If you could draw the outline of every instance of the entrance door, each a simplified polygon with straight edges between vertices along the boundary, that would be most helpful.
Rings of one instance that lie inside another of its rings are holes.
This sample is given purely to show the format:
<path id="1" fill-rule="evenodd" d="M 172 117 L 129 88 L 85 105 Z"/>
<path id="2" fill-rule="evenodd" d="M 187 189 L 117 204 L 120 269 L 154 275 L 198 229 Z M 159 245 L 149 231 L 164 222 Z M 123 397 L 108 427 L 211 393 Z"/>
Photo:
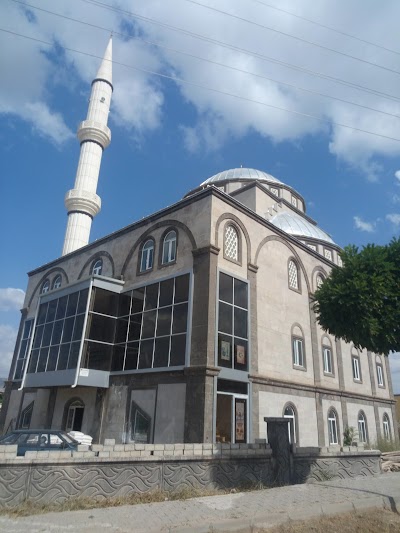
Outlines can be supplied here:
<path id="1" fill-rule="evenodd" d="M 237 443 L 243 443 L 247 442 L 247 396 L 225 393 L 217 393 L 217 400 L 216 427 L 216 442 Z"/>

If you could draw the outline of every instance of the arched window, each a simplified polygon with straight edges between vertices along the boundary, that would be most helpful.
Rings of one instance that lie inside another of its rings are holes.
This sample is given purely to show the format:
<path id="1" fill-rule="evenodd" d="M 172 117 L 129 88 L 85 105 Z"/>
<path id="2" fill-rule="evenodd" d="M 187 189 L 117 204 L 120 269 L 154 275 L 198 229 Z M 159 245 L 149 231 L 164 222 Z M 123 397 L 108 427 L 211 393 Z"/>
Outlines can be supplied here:
<path id="1" fill-rule="evenodd" d="M 228 259 L 234 261 L 239 261 L 239 240 L 238 233 L 235 227 L 231 224 L 227 224 L 225 227 L 224 236 L 224 256 Z"/>
<path id="2" fill-rule="evenodd" d="M 383 388 L 385 386 L 384 381 L 384 377 L 382 361 L 380 357 L 378 355 L 376 358 L 376 366 L 377 380 L 378 386 Z"/>
<path id="3" fill-rule="evenodd" d="M 65 432 L 76 431 L 81 431 L 84 411 L 84 403 L 80 400 L 75 400 L 69 405 L 66 420 Z"/>
<path id="4" fill-rule="evenodd" d="M 97 259 L 94 263 L 92 267 L 92 275 L 101 275 L 103 266 L 103 262 L 102 259 Z"/>
<path id="5" fill-rule="evenodd" d="M 167 264 L 176 261 L 177 241 L 176 231 L 171 231 L 166 234 L 163 243 L 162 264 Z"/>
<path id="6" fill-rule="evenodd" d="M 298 267 L 295 261 L 291 259 L 288 264 L 288 284 L 290 289 L 298 291 L 299 289 L 299 276 Z"/>
<path id="7" fill-rule="evenodd" d="M 358 431 L 359 441 L 362 443 L 367 443 L 368 441 L 367 423 L 365 414 L 361 411 L 360 411 L 358 415 Z"/>
<path id="8" fill-rule="evenodd" d="M 283 416 L 291 421 L 291 423 L 289 423 L 289 441 L 291 444 L 297 442 L 297 434 L 296 413 L 294 407 L 290 404 L 289 404 L 285 407 L 284 411 L 284 415 Z"/>
<path id="9" fill-rule="evenodd" d="M 60 288 L 62 283 L 62 279 L 61 275 L 57 275 L 54 279 L 52 288 L 55 289 L 56 289 Z"/>
<path id="10" fill-rule="evenodd" d="M 328 412 L 328 432 L 329 444 L 332 445 L 337 445 L 339 444 L 338 437 L 338 427 L 337 416 L 336 412 L 332 407 Z"/>
<path id="11" fill-rule="evenodd" d="M 291 334 L 292 342 L 292 355 L 293 367 L 297 369 L 304 370 L 306 369 L 305 344 L 304 341 L 304 335 L 302 330 L 299 325 L 295 324 L 292 328 Z"/>
<path id="12" fill-rule="evenodd" d="M 334 375 L 333 359 L 332 348 L 329 340 L 328 337 L 324 337 L 322 347 L 323 366 L 323 370 L 324 374 Z"/>
<path id="13" fill-rule="evenodd" d="M 383 434 L 385 439 L 389 441 L 391 441 L 391 430 L 389 417 L 386 412 L 385 414 L 384 412 L 383 419 Z"/>
<path id="14" fill-rule="evenodd" d="M 320 274 L 318 274 L 316 278 L 316 283 L 317 289 L 321 287 L 323 283 L 325 278 Z"/>
<path id="15" fill-rule="evenodd" d="M 41 289 L 41 294 L 45 294 L 45 293 L 49 292 L 50 288 L 50 283 L 49 279 L 46 279 L 43 283 Z"/>
<path id="16" fill-rule="evenodd" d="M 154 252 L 154 243 L 152 239 L 148 239 L 144 244 L 142 248 L 140 268 L 140 271 L 143 272 L 149 270 L 151 270 L 153 266 Z"/>

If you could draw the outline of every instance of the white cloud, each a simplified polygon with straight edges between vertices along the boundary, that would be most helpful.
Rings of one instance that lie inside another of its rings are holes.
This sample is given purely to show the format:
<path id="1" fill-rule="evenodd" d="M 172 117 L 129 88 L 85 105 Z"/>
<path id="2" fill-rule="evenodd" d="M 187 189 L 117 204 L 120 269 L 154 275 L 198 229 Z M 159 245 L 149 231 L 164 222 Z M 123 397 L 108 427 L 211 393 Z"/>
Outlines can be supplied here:
<path id="1" fill-rule="evenodd" d="M 8 377 L 17 334 L 17 329 L 13 328 L 14 327 L 8 325 L 0 324 L 0 377 L 3 378 Z"/>
<path id="2" fill-rule="evenodd" d="M 400 352 L 396 352 L 389 355 L 389 361 L 391 372 L 393 388 L 394 393 L 396 394 L 400 394 Z"/>
<path id="3" fill-rule="evenodd" d="M 72 8 L 69 0 L 41 0 L 41 7 L 115 32 L 114 55 L 116 62 L 185 79 L 193 84 L 166 81 L 145 72 L 115 65 L 112 121 L 138 138 L 162 126 L 166 99 L 174 85 L 178 87 L 182 103 L 186 103 L 191 114 L 179 114 L 184 145 L 189 150 L 215 150 L 232 138 L 240 138 L 251 132 L 276 142 L 297 142 L 309 136 L 322 136 L 333 154 L 375 182 L 382 174 L 381 157 L 400 156 L 400 143 L 332 125 L 332 121 L 398 138 L 398 118 L 305 92 L 265 79 L 267 77 L 394 114 L 400 114 L 400 103 L 319 77 L 283 66 L 279 61 L 298 65 L 308 70 L 395 95 L 400 91 L 400 79 L 392 73 L 300 42 L 182 0 L 148 0 L 139 4 L 131 0 L 120 0 L 117 7 L 163 22 L 163 27 L 96 5 L 76 2 Z M 68 140 L 75 125 L 68 125 L 69 111 L 63 102 L 52 98 L 56 88 L 73 91 L 78 81 L 89 83 L 98 68 L 99 59 L 69 52 L 65 47 L 101 56 L 106 44 L 107 32 L 3 1 L 0 5 L 0 15 L 11 31 L 56 43 L 60 48 L 51 50 L 45 45 L 5 33 L 0 34 L 0 48 L 13 52 L 1 55 L 0 113 L 13 114 L 32 124 L 35 131 L 59 144 Z M 397 2 L 386 3 L 384 8 L 378 3 L 355 0 L 350 4 L 342 0 L 334 3 L 286 0 L 284 7 L 298 14 L 395 49 L 400 47 L 400 35 L 397 30 L 400 6 Z M 218 8 L 248 19 L 393 69 L 398 69 L 396 57 L 378 48 L 347 39 L 339 39 L 336 34 L 254 2 L 244 3 L 238 0 L 220 0 Z M 168 28 L 167 24 L 237 47 L 233 50 Z M 329 123 L 277 110 L 274 106 L 319 116 Z M 135 35 L 166 46 L 161 48 L 143 43 Z M 198 85 L 213 87 L 217 93 L 203 89 Z M 207 58 L 215 63 L 205 62 L 192 56 Z M 222 91 L 244 99 L 222 95 Z M 180 50 L 190 55 L 180 54 L 173 50 Z M 264 106 L 249 100 L 264 102 Z M 255 76 L 240 71 L 253 72 Z"/>
<path id="4" fill-rule="evenodd" d="M 25 293 L 23 290 L 16 288 L 0 288 L 0 311 L 7 311 L 18 310 L 22 307 L 25 295 Z"/>
<path id="5" fill-rule="evenodd" d="M 396 178 L 399 182 L 398 184 L 400 185 L 400 170 L 397 170 L 394 175 L 395 175 Z"/>
<path id="6" fill-rule="evenodd" d="M 375 231 L 375 223 L 368 222 L 361 219 L 361 217 L 355 216 L 353 218 L 355 228 L 365 232 L 371 233 Z"/>
<path id="7" fill-rule="evenodd" d="M 393 214 L 388 214 L 386 215 L 386 219 L 393 224 L 393 225 L 398 226 L 400 225 L 400 214 L 392 213 Z"/>

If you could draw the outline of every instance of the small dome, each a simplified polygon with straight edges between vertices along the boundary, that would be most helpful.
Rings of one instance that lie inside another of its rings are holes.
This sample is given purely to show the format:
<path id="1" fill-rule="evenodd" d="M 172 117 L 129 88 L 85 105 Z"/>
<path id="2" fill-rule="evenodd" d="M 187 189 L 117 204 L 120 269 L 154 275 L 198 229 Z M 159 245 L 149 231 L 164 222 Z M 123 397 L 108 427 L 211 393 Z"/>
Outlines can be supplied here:
<path id="1" fill-rule="evenodd" d="M 211 177 L 204 181 L 201 185 L 202 186 L 210 184 L 217 184 L 218 182 L 235 181 L 257 181 L 271 183 L 275 183 L 282 184 L 282 182 L 273 176 L 265 172 L 258 170 L 250 168 L 236 168 L 234 169 L 226 170 L 219 173 Z"/>
<path id="2" fill-rule="evenodd" d="M 299 237 L 307 237 L 316 239 L 330 243 L 335 244 L 329 235 L 321 229 L 296 213 L 282 212 L 273 217 L 270 222 L 280 229 L 289 234 Z"/>

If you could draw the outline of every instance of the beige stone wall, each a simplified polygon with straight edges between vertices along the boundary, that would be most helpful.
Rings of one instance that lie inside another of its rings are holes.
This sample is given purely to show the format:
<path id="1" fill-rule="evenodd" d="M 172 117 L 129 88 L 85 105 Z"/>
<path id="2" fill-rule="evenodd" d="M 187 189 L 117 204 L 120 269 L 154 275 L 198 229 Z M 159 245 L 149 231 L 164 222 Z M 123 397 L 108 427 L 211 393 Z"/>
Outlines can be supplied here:
<path id="1" fill-rule="evenodd" d="M 374 409 L 372 405 L 366 405 L 362 403 L 356 403 L 350 402 L 347 404 L 348 424 L 349 427 L 354 427 L 357 432 L 358 430 L 358 415 L 360 411 L 363 411 L 366 417 L 367 423 L 367 429 L 369 442 L 372 444 L 376 442 L 377 440 L 375 417 Z"/>
<path id="2" fill-rule="evenodd" d="M 291 403 L 296 407 L 297 414 L 298 434 L 299 438 L 297 444 L 302 447 L 313 446 L 317 446 L 317 422 L 316 415 L 315 398 L 298 395 L 273 392 L 260 391 L 259 396 L 259 423 L 260 431 L 259 438 L 266 438 L 266 424 L 263 417 L 282 417 L 286 404 Z"/>

